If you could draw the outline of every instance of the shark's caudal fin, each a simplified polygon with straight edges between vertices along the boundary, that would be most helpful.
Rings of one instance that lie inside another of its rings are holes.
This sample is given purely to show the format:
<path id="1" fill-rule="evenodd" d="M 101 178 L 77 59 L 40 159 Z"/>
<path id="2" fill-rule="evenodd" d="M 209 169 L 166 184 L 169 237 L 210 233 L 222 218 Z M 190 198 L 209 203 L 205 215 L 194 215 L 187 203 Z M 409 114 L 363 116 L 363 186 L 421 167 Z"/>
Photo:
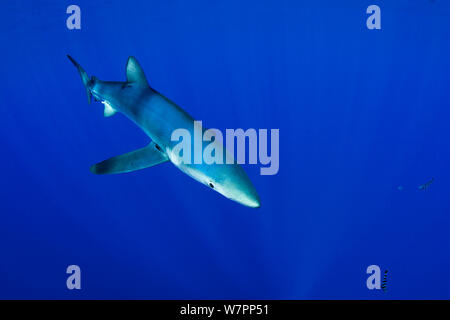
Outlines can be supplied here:
<path id="1" fill-rule="evenodd" d="M 82 67 L 69 55 L 66 56 L 69 58 L 69 59 L 74 65 L 77 68 L 83 83 L 85 87 L 88 99 L 88 103 L 91 103 L 91 95 L 89 87 L 89 77 L 88 75 Z"/>
<path id="2" fill-rule="evenodd" d="M 130 172 L 146 168 L 168 161 L 168 156 L 152 141 L 150 144 L 143 148 L 121 155 L 109 159 L 101 162 L 95 165 L 90 168 L 91 172 L 98 174 L 114 174 Z"/>
<path id="3" fill-rule="evenodd" d="M 139 84 L 145 87 L 149 86 L 146 77 L 142 68 L 139 64 L 137 60 L 132 56 L 131 55 L 128 59 L 127 63 L 126 70 L 127 81 L 130 82 Z"/>

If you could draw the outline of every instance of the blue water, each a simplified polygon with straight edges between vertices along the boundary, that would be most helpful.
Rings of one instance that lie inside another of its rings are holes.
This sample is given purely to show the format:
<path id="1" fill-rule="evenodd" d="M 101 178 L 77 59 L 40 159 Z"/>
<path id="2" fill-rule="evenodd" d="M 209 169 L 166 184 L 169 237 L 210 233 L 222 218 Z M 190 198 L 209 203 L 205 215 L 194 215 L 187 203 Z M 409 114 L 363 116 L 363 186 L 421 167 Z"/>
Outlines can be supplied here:
<path id="1" fill-rule="evenodd" d="M 2 175 L 0 181 L 0 298 L 50 298 L 303 299 L 345 299 L 450 298 L 450 169 L 450 93 L 450 2 L 441 0 L 191 1 L 91 1 L 29 1 L 7 0 L 0 4 L 1 71 L 0 76 L 0 135 Z M 90 173 L 89 166 L 106 158 L 145 146 L 149 139 L 121 113 L 104 119 L 101 104 L 88 105 L 81 80 L 65 54 L 70 54 L 92 75 L 104 80 L 125 80 L 125 63 L 129 55 L 135 55 L 145 70 L 149 83 L 210 128 L 280 128 L 280 170 L 276 176 L 260 176 L 260 165 L 244 165 L 261 198 L 261 209 L 255 210 L 241 206 L 198 183 L 168 163 L 134 173 L 99 177 Z M 373 263 L 388 271 L 387 290 L 368 290 L 366 268 Z M 73 263 L 82 268 L 81 290 L 66 289 L 66 268 Z M 66 29 L 66 7 L 72 3 L 81 7 L 81 30 Z M 380 5 L 382 30 L 368 30 L 366 8 L 372 4 Z M 425 192 L 417 187 L 434 177 L 434 181 Z"/>

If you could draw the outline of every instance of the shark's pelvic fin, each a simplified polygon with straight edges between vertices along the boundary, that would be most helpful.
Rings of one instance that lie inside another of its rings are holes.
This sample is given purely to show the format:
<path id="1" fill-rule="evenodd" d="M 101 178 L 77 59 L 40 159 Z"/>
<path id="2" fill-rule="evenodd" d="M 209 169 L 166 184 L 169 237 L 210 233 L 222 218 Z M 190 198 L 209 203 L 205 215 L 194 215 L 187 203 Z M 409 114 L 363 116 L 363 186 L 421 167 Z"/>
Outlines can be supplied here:
<path id="1" fill-rule="evenodd" d="M 67 55 L 67 56 L 77 69 L 79 73 L 86 90 L 87 95 L 88 99 L 88 103 L 91 103 L 91 95 L 89 87 L 89 77 L 88 75 L 82 67 L 69 55 Z"/>
<path id="2" fill-rule="evenodd" d="M 105 101 L 101 103 L 105 104 L 103 105 L 105 106 L 104 111 L 104 116 L 106 117 L 110 117 L 116 113 L 117 111 L 107 102 Z"/>
<path id="3" fill-rule="evenodd" d="M 132 56 L 131 55 L 128 59 L 127 63 L 126 70 L 127 81 L 130 82 L 139 84 L 146 87 L 149 86 L 145 75 L 143 70 L 136 59 Z"/>
<path id="4" fill-rule="evenodd" d="M 96 174 L 114 174 L 130 172 L 146 168 L 168 161 L 168 157 L 161 149 L 161 148 L 152 141 L 150 144 L 143 148 L 121 155 L 110 158 L 90 167 L 90 171 Z"/>

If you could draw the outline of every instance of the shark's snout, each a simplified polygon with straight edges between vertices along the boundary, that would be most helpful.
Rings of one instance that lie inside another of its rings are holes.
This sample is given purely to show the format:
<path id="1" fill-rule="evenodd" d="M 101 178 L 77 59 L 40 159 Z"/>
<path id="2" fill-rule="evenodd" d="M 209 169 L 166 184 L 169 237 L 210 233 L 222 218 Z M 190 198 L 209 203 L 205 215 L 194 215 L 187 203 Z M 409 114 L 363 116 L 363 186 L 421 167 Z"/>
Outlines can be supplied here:
<path id="1" fill-rule="evenodd" d="M 261 205 L 259 196 L 256 190 L 250 180 L 240 167 L 233 165 L 230 174 L 226 180 L 218 191 L 227 197 L 243 205 L 253 208 L 259 208 Z"/>
<path id="2" fill-rule="evenodd" d="M 239 202 L 244 205 L 253 208 L 258 208 L 261 206 L 259 197 L 256 195 L 257 196 L 251 195 L 246 195 L 246 196 L 242 198 Z"/>
<path id="3" fill-rule="evenodd" d="M 249 207 L 254 208 L 258 208 L 261 206 L 260 202 L 260 198 L 252 186 L 252 189 L 242 194 L 239 200 L 239 202 Z"/>

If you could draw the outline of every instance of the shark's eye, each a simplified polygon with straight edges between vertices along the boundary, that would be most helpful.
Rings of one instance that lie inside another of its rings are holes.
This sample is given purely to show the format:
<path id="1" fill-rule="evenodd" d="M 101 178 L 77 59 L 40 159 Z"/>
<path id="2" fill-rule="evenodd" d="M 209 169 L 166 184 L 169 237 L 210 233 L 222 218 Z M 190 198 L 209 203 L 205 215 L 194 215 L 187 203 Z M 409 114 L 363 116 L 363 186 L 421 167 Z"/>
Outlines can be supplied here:
<path id="1" fill-rule="evenodd" d="M 161 151 L 161 147 L 159 145 L 155 144 L 156 149 L 159 151 Z"/>
<path id="2" fill-rule="evenodd" d="M 209 186 L 214 189 L 214 185 L 211 183 L 209 183 Z"/>
<path id="3" fill-rule="evenodd" d="M 122 89 L 128 88 L 133 86 L 132 85 L 128 83 L 124 83 L 122 86 Z"/>

